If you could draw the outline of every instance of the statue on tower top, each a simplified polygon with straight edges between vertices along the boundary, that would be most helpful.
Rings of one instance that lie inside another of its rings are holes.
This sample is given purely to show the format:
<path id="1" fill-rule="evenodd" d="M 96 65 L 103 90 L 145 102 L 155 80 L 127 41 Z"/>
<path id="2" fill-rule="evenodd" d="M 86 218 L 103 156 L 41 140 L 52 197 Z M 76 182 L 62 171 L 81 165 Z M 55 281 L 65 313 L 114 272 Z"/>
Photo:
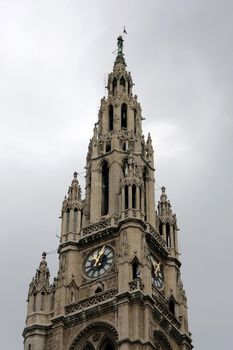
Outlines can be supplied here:
<path id="1" fill-rule="evenodd" d="M 123 43 L 124 41 L 121 35 L 117 38 L 118 53 L 118 55 L 123 55 Z"/>

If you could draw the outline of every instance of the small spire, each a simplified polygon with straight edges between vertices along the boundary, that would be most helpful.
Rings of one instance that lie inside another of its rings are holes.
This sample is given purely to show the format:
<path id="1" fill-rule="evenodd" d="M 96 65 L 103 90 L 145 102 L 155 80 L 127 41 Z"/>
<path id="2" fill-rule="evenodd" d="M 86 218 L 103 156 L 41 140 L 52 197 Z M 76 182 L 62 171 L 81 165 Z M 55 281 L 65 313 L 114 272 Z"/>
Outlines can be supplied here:
<path id="1" fill-rule="evenodd" d="M 73 175 L 75 180 L 76 178 L 77 180 L 77 177 L 78 173 L 75 171 Z"/>
<path id="2" fill-rule="evenodd" d="M 73 174 L 73 178 L 70 188 L 69 186 L 68 195 L 68 200 L 80 200 L 81 198 L 81 189 L 77 178 L 78 174 L 76 170 Z"/>

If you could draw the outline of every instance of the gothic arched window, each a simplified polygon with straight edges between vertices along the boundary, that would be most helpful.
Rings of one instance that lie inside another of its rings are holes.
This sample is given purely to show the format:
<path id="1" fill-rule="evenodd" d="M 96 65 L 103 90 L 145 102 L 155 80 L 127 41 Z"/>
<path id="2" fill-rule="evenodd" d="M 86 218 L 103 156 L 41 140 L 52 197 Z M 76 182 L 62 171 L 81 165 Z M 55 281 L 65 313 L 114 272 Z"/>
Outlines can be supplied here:
<path id="1" fill-rule="evenodd" d="M 173 298 L 170 298 L 169 303 L 168 301 L 169 310 L 174 316 L 175 314 L 175 302 Z"/>
<path id="2" fill-rule="evenodd" d="M 124 102 L 121 106 L 121 129 L 127 129 L 127 106 Z"/>
<path id="3" fill-rule="evenodd" d="M 134 258 L 133 262 L 132 263 L 132 275 L 133 279 L 135 279 L 139 277 L 139 262 L 137 258 Z"/>
<path id="4" fill-rule="evenodd" d="M 171 243 L 170 230 L 170 225 L 168 222 L 166 225 L 166 239 L 167 247 L 171 247 Z"/>
<path id="5" fill-rule="evenodd" d="M 74 214 L 73 229 L 74 234 L 77 230 L 77 225 L 78 215 L 78 211 L 76 207 L 74 210 Z"/>
<path id="6" fill-rule="evenodd" d="M 70 216 L 70 210 L 68 209 L 66 213 L 66 233 L 70 232 L 69 231 Z"/>
<path id="7" fill-rule="evenodd" d="M 112 89 L 114 95 L 117 85 L 117 79 L 114 77 L 112 84 Z"/>
<path id="8" fill-rule="evenodd" d="M 147 171 L 145 167 L 143 173 L 143 177 L 144 193 L 144 207 L 143 210 L 144 208 L 145 221 L 147 218 Z"/>
<path id="9" fill-rule="evenodd" d="M 108 109 L 109 121 L 109 131 L 112 131 L 113 129 L 113 105 L 109 105 Z"/>
<path id="10" fill-rule="evenodd" d="M 136 209 L 136 186 L 137 185 L 133 184 L 132 189 L 132 208 L 135 209 Z"/>
<path id="11" fill-rule="evenodd" d="M 108 162 L 106 161 L 104 161 L 102 165 L 102 187 L 101 206 L 101 215 L 106 215 L 108 214 L 109 206 L 109 169 Z"/>
<path id="12" fill-rule="evenodd" d="M 125 189 L 125 210 L 129 209 L 128 208 L 128 187 L 126 184 Z"/>
<path id="13" fill-rule="evenodd" d="M 121 86 L 125 87 L 125 81 L 124 77 L 121 77 L 120 81 L 120 85 L 123 85 Z"/>

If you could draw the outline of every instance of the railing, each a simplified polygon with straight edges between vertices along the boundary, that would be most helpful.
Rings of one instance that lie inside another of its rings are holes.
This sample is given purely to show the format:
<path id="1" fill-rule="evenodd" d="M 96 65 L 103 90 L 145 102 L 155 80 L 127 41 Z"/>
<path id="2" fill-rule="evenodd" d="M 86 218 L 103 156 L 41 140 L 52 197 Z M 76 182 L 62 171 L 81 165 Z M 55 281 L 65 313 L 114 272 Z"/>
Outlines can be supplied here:
<path id="1" fill-rule="evenodd" d="M 129 287 L 130 291 L 138 290 L 142 290 L 144 289 L 144 285 L 141 279 L 142 278 L 137 277 L 139 278 L 134 279 L 134 280 L 129 282 Z"/>
<path id="2" fill-rule="evenodd" d="M 112 217 L 100 221 L 100 222 L 92 224 L 83 228 L 82 227 L 81 233 L 81 237 L 83 237 L 87 235 L 92 234 L 96 232 L 97 232 L 107 229 L 105 228 L 117 227 L 118 223 L 118 219 L 114 217 Z"/>
<path id="3" fill-rule="evenodd" d="M 77 311 L 84 309 L 88 307 L 93 306 L 100 303 L 115 297 L 118 292 L 118 290 L 117 289 L 114 289 L 96 294 L 90 297 L 84 299 L 75 303 L 73 303 L 65 307 L 66 314 L 70 314 Z"/>

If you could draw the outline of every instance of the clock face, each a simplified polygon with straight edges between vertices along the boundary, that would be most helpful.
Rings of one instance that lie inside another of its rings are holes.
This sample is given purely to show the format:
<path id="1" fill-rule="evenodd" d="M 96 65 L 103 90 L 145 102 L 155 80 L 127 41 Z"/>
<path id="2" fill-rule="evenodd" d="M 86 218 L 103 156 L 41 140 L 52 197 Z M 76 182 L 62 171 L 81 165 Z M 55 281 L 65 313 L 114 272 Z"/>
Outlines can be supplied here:
<path id="1" fill-rule="evenodd" d="M 103 245 L 105 246 L 100 247 L 89 254 L 86 258 L 84 262 L 84 272 L 87 277 L 92 278 L 97 278 L 101 276 L 107 271 L 109 270 L 112 265 L 114 257 L 114 255 L 113 251 L 110 247 Z"/>
<path id="2" fill-rule="evenodd" d="M 163 286 L 163 274 L 162 269 L 161 262 L 158 262 L 155 258 L 151 256 L 152 270 L 152 282 L 155 287 L 159 289 L 161 289 Z"/>

